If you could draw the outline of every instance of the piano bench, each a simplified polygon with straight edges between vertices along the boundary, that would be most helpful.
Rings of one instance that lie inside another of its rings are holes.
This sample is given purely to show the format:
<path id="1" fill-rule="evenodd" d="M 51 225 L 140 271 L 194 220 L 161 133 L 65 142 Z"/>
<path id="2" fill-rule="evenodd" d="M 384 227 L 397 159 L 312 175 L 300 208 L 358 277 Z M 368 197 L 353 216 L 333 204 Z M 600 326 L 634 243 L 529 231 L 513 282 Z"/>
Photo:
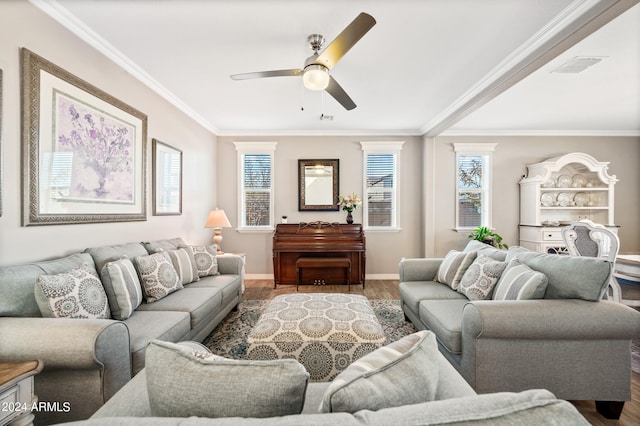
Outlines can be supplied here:
<path id="1" fill-rule="evenodd" d="M 298 287 L 301 282 L 301 272 L 303 268 L 320 268 L 324 269 L 341 268 L 346 269 L 346 278 L 348 289 L 350 292 L 351 261 L 349 258 L 341 257 L 301 257 L 296 260 L 296 291 L 298 291 Z"/>

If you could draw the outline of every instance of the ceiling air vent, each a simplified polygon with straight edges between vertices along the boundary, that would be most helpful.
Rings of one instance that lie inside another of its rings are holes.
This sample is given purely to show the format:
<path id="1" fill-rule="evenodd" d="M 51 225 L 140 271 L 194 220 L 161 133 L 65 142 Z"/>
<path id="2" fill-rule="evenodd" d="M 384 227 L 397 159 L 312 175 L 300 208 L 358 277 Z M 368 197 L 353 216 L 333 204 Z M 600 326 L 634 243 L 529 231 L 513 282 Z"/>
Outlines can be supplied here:
<path id="1" fill-rule="evenodd" d="M 552 73 L 579 73 L 603 60 L 606 57 L 591 57 L 579 56 L 573 58 L 567 62 L 563 64 L 558 67 L 551 70 Z"/>

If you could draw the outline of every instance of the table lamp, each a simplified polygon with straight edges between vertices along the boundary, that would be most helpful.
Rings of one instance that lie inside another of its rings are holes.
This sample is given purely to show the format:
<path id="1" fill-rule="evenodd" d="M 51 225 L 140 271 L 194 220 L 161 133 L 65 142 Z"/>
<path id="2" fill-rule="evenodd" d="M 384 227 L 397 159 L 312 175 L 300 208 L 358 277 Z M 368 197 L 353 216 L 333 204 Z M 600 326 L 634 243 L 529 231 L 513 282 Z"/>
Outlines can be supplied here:
<path id="1" fill-rule="evenodd" d="M 222 239 L 221 230 L 222 227 L 232 227 L 224 211 L 225 210 L 215 209 L 210 212 L 207 219 L 204 228 L 214 228 L 214 234 L 213 241 L 217 247 L 217 253 L 221 254 L 225 253 L 221 249 L 221 243 Z"/>

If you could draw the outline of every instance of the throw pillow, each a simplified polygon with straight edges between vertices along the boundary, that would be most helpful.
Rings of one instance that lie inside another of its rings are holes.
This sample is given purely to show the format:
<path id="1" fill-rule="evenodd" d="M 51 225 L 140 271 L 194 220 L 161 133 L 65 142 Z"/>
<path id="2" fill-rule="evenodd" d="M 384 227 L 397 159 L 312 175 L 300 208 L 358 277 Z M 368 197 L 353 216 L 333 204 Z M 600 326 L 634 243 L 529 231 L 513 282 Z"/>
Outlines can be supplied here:
<path id="1" fill-rule="evenodd" d="M 436 274 L 436 281 L 445 284 L 449 285 L 452 289 L 457 290 L 462 277 L 477 255 L 476 251 L 468 252 L 463 252 L 452 250 L 445 256 Z"/>
<path id="2" fill-rule="evenodd" d="M 513 259 L 509 263 L 502 275 L 496 286 L 493 298 L 495 300 L 519 300 L 540 299 L 544 297 L 548 282 L 547 277 L 542 273 L 534 270 L 523 264 L 517 259 Z"/>
<path id="3" fill-rule="evenodd" d="M 43 317 L 58 318 L 76 318 L 106 319 L 111 318 L 107 296 L 97 273 L 92 265 L 86 264 L 67 272 L 54 275 L 42 275 L 38 277 L 35 288 L 35 297 Z"/>
<path id="4" fill-rule="evenodd" d="M 162 252 L 146 256 L 138 256 L 134 258 L 141 281 L 146 301 L 149 303 L 155 302 L 165 297 L 169 294 L 183 288 L 177 273 L 170 260 L 167 252 Z"/>
<path id="5" fill-rule="evenodd" d="M 147 386 L 151 416 L 172 417 L 188 417 L 195 416 L 211 418 L 226 417 L 251 417 L 262 418 L 298 414 L 302 411 L 309 375 L 301 364 L 292 359 L 283 359 L 267 361 L 255 361 L 231 360 L 211 354 L 206 351 L 187 347 L 163 341 L 152 340 L 147 348 L 145 362 Z"/>
<path id="6" fill-rule="evenodd" d="M 214 275 L 219 275 L 217 260 L 216 255 L 217 247 L 215 244 L 208 246 L 192 246 L 199 277 Z"/>
<path id="7" fill-rule="evenodd" d="M 192 247 L 188 246 L 184 246 L 178 249 L 166 250 L 176 271 L 183 285 L 191 283 L 200 280 Z M 160 248 L 155 251 L 157 252 L 161 252 L 165 249 Z"/>
<path id="8" fill-rule="evenodd" d="M 495 260 L 487 256 L 480 254 L 469 267 L 464 274 L 461 280 L 457 291 L 465 295 L 470 300 L 483 300 L 488 299 L 491 293 L 506 267 L 508 263 Z"/>
<path id="9" fill-rule="evenodd" d="M 435 398 L 439 374 L 437 364 L 438 349 L 434 334 L 429 331 L 420 331 L 376 350 L 355 361 L 334 379 L 325 391 L 320 409 L 321 412 L 346 412 L 353 413 L 365 409 L 374 411 L 385 408 L 431 401 Z"/>
<path id="10" fill-rule="evenodd" d="M 101 272 L 101 279 L 108 298 L 113 319 L 124 320 L 130 317 L 133 312 L 142 302 L 143 298 L 141 286 L 136 270 L 130 259 L 125 256 L 122 259 L 105 264 Z"/>

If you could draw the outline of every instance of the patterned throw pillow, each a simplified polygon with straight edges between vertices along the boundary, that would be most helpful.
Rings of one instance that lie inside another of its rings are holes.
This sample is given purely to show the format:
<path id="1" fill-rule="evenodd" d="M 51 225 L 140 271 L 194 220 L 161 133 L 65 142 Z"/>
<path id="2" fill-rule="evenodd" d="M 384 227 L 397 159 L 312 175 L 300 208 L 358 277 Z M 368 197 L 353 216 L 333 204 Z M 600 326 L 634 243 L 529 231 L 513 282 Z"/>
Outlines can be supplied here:
<path id="1" fill-rule="evenodd" d="M 111 310 L 113 319 L 124 320 L 130 317 L 133 312 L 142 302 L 143 298 L 141 286 L 135 267 L 129 258 L 123 257 L 122 259 L 110 262 L 105 265 L 101 272 L 102 282 L 106 292 Z"/>
<path id="2" fill-rule="evenodd" d="M 346 412 L 353 413 L 364 409 L 376 411 L 380 409 L 430 401 L 434 400 L 439 377 L 439 371 L 436 359 L 438 351 L 435 335 L 430 331 L 420 331 L 384 346 L 360 358 L 349 366 L 333 380 L 324 393 L 320 412 Z"/>
<path id="3" fill-rule="evenodd" d="M 200 280 L 192 247 L 188 246 L 182 246 L 178 249 L 168 250 L 166 251 L 169 256 L 174 267 L 183 285 L 191 283 Z M 164 251 L 164 249 L 158 248 L 155 253 Z"/>
<path id="4" fill-rule="evenodd" d="M 211 418 L 228 417 L 248 417 L 263 418 L 299 414 L 302 410 L 304 403 L 309 374 L 302 365 L 293 359 L 283 359 L 264 361 L 232 360 L 208 353 L 206 349 L 200 349 L 152 339 L 147 349 L 145 363 L 150 414 L 154 416 L 188 417 L 195 416 Z"/>
<path id="5" fill-rule="evenodd" d="M 496 286 L 493 298 L 495 300 L 519 300 L 540 299 L 544 297 L 548 282 L 547 277 L 542 273 L 531 269 L 527 266 L 523 264 L 517 259 L 513 259 L 509 263 L 502 275 Z"/>
<path id="6" fill-rule="evenodd" d="M 445 284 L 449 285 L 452 289 L 457 290 L 462 277 L 477 255 L 476 251 L 467 252 L 463 252 L 452 250 L 445 256 L 436 274 L 436 281 Z"/>
<path id="7" fill-rule="evenodd" d="M 495 260 L 485 255 L 479 255 L 469 267 L 463 276 L 457 291 L 465 295 L 470 300 L 486 300 L 490 295 L 494 287 L 500 278 L 508 263 Z"/>
<path id="8" fill-rule="evenodd" d="M 199 277 L 214 275 L 219 275 L 218 266 L 216 255 L 217 249 L 216 244 L 208 246 L 192 246 Z"/>
<path id="9" fill-rule="evenodd" d="M 38 277 L 35 288 L 35 297 L 43 317 L 60 318 L 106 319 L 111 318 L 107 296 L 98 275 L 93 266 L 86 264 L 64 273 L 53 275 L 42 275 Z"/>
<path id="10" fill-rule="evenodd" d="M 134 258 L 141 280 L 145 298 L 148 303 L 156 302 L 171 293 L 183 288 L 177 273 L 171 262 L 167 252 L 162 252 L 146 256 L 138 256 Z"/>

